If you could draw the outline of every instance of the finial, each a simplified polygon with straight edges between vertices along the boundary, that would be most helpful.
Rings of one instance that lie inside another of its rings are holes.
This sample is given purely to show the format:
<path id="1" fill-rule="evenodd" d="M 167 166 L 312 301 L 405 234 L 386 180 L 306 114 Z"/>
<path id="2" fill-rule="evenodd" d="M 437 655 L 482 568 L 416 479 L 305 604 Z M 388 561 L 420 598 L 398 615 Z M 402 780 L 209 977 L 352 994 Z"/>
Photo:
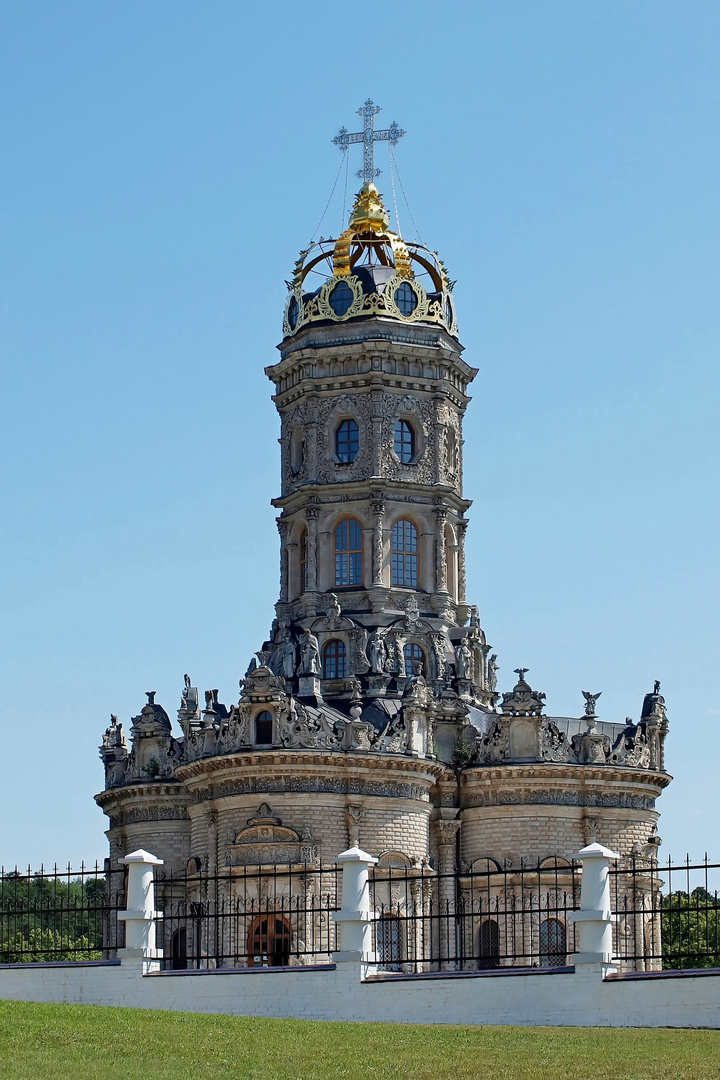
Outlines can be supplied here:
<path id="1" fill-rule="evenodd" d="M 379 141 L 388 141 L 392 147 L 406 134 L 394 121 L 387 130 L 374 131 L 374 118 L 381 111 L 380 107 L 375 106 L 371 99 L 367 99 L 365 103 L 356 113 L 364 119 L 364 128 L 362 132 L 354 133 L 349 133 L 345 127 L 341 128 L 339 133 L 332 141 L 345 153 L 350 144 L 363 143 L 363 169 L 358 171 L 357 176 L 363 179 L 365 184 L 372 181 L 382 171 L 374 167 L 374 142 Z"/>
<path id="2" fill-rule="evenodd" d="M 514 673 L 516 673 L 519 678 L 519 682 L 523 682 L 525 681 L 524 677 L 529 669 L 525 668 L 514 669 Z"/>
<path id="3" fill-rule="evenodd" d="M 148 700 L 148 705 L 154 705 L 155 701 L 156 691 L 149 691 L 151 692 L 146 692 L 146 696 Z"/>

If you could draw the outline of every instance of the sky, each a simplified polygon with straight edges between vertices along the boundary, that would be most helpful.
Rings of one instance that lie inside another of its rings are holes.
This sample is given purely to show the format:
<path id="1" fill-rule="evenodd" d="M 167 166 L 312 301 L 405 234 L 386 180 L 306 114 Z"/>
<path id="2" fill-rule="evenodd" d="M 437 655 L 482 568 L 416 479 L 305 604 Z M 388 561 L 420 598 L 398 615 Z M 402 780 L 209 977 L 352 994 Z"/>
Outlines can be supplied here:
<path id="1" fill-rule="evenodd" d="M 103 859 L 105 819 L 92 800 L 104 783 L 97 748 L 112 711 L 128 728 L 150 689 L 174 717 L 185 672 L 230 705 L 250 657 L 268 633 L 278 589 L 278 537 L 270 499 L 279 493 L 278 424 L 264 367 L 276 361 L 286 287 L 297 254 L 313 235 L 336 235 L 342 225 L 345 179 L 333 137 L 342 126 L 358 131 L 356 111 L 369 96 L 407 133 L 396 149 L 398 214 L 403 234 L 438 249 L 452 277 L 464 356 L 479 369 L 465 421 L 465 493 L 471 500 L 467 584 L 499 663 L 499 690 L 509 691 L 521 664 L 553 715 L 579 715 L 583 689 L 597 693 L 600 719 L 638 718 L 643 696 L 659 678 L 671 718 L 665 758 L 674 780 L 660 800 L 662 856 L 720 859 L 717 836 L 719 579 L 718 418 L 720 191 L 719 90 L 720 6 L 713 0 L 531 0 L 348 5 L 166 0 L 96 3 L 0 2 L 0 678 L 0 860 L 5 866 Z M 381 149 L 379 186 L 392 204 L 389 164 Z M 350 163 L 349 202 L 361 162 L 359 149 Z"/>

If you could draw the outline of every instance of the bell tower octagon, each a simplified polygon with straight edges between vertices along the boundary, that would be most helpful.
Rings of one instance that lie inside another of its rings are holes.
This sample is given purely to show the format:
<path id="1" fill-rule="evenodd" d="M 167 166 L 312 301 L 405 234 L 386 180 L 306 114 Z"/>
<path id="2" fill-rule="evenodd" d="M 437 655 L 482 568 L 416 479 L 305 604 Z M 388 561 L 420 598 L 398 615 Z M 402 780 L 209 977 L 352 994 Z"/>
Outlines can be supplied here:
<path id="1" fill-rule="evenodd" d="M 487 682 L 487 647 L 475 611 L 466 601 L 464 544 L 469 504 L 462 487 L 462 426 L 470 383 L 478 371 L 463 360 L 450 281 L 440 257 L 421 245 L 407 243 L 389 229 L 389 218 L 375 184 L 368 180 L 359 192 L 346 230 L 337 241 L 323 242 L 303 252 L 297 262 L 285 308 L 280 362 L 265 370 L 276 387 L 274 399 L 281 418 L 282 494 L 273 504 L 280 509 L 281 583 L 277 625 L 305 630 L 318 637 L 317 675 L 327 684 L 331 675 L 366 677 L 373 696 L 404 688 L 408 679 L 420 676 L 440 690 L 460 656 L 463 695 L 477 704 L 490 705 L 494 690 Z M 313 624 L 319 612 L 340 614 L 355 625 L 338 639 L 327 658 L 327 633 L 314 634 Z M 303 690 L 317 689 L 305 680 Z"/>

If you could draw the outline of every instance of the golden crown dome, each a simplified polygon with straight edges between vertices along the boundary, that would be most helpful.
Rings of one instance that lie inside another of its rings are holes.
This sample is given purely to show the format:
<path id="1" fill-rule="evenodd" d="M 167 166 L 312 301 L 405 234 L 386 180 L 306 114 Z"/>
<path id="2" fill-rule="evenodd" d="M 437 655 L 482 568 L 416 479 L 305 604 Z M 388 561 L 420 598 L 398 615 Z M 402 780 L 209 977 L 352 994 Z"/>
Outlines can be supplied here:
<path id="1" fill-rule="evenodd" d="M 456 337 L 457 329 L 454 307 L 450 294 L 454 283 L 449 281 L 443 264 L 437 255 L 422 244 L 407 242 L 389 228 L 390 219 L 376 185 L 368 180 L 357 194 L 347 229 L 336 239 L 322 240 L 303 251 L 296 262 L 285 309 L 284 337 L 292 336 L 309 323 L 321 321 L 342 322 L 352 319 L 379 316 L 417 323 L 438 323 Z M 325 280 L 318 284 L 318 275 Z"/>

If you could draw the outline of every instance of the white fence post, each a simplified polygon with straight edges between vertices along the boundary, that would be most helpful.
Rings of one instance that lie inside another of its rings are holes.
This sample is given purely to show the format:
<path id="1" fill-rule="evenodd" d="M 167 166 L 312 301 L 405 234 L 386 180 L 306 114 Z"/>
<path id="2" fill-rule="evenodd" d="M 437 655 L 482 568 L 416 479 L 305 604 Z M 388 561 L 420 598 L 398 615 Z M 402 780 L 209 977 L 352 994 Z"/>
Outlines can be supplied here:
<path id="1" fill-rule="evenodd" d="M 156 919 L 160 914 L 155 908 L 154 867 L 164 864 L 162 860 L 142 849 L 138 849 L 118 860 L 128 866 L 127 893 L 127 909 L 118 913 L 117 919 L 126 923 L 125 948 L 119 951 L 121 958 L 141 958 L 147 967 L 151 966 L 147 962 L 161 959 L 164 952 L 156 947 Z"/>
<path id="2" fill-rule="evenodd" d="M 579 950 L 573 957 L 575 965 L 589 964 L 606 966 L 611 964 L 613 952 L 612 924 L 614 919 L 611 909 L 609 870 L 610 861 L 620 858 L 617 854 L 596 842 L 581 849 L 574 857 L 582 860 L 580 911 L 571 912 L 570 917 L 578 926 Z"/>
<path id="3" fill-rule="evenodd" d="M 333 920 L 339 928 L 341 949 L 333 953 L 333 958 L 336 962 L 351 961 L 374 964 L 375 958 L 372 941 L 372 921 L 374 914 L 370 903 L 369 870 L 379 860 L 355 846 L 337 856 L 335 861 L 342 866 L 342 891 L 341 910 L 334 913 Z"/>

